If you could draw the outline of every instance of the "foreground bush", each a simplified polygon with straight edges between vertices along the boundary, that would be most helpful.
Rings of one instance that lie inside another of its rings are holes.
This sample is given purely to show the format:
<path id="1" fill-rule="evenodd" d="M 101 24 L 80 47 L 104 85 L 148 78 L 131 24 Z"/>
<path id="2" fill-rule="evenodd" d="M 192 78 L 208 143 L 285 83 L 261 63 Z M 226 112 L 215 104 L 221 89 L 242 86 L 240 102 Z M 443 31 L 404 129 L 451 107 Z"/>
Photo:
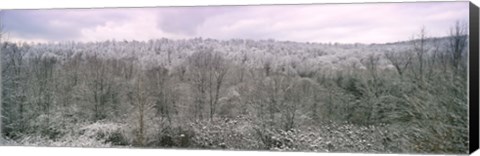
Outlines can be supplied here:
<path id="1" fill-rule="evenodd" d="M 91 124 L 87 124 L 82 126 L 78 126 L 70 131 L 57 138 L 53 139 L 48 136 L 36 134 L 27 135 L 26 136 L 15 140 L 10 140 L 4 144 L 8 145 L 12 145 L 35 146 L 45 146 L 78 147 L 105 147 L 122 146 L 126 146 L 129 144 L 127 139 L 125 138 L 122 125 L 113 123 L 95 123 Z"/>
<path id="2" fill-rule="evenodd" d="M 361 126 L 345 123 L 326 122 L 318 126 L 301 127 L 287 131 L 281 129 L 269 128 L 263 128 L 257 125 L 253 124 L 248 120 L 243 119 L 239 120 L 219 120 L 212 122 L 205 121 L 191 124 L 195 133 L 194 141 L 197 148 L 224 149 L 257 150 L 299 151 L 334 152 L 369 152 L 373 153 L 398 152 L 404 152 L 408 149 L 398 149 L 399 145 L 406 146 L 406 142 L 402 142 L 400 134 L 388 128 L 387 125 L 365 126 Z"/>

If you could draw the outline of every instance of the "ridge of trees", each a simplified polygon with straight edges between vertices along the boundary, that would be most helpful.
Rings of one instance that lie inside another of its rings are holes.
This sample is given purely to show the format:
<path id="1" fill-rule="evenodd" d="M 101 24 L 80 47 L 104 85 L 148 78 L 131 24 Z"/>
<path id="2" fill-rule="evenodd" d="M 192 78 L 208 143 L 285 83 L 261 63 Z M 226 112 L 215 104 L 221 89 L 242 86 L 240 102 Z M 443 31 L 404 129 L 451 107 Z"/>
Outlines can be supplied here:
<path id="1" fill-rule="evenodd" d="M 329 45 L 266 41 L 256 42 L 245 40 L 221 41 L 196 39 L 187 41 L 111 42 L 88 43 L 48 44 L 31 45 L 3 42 L 1 47 L 2 87 L 2 136 L 22 144 L 32 142 L 32 136 L 46 140 L 61 141 L 75 136 L 96 135 L 88 138 L 103 138 L 104 143 L 126 146 L 130 145 L 144 147 L 183 147 L 256 149 L 313 150 L 343 151 L 350 149 L 358 151 L 393 152 L 468 153 L 467 50 L 466 28 L 457 22 L 452 29 L 450 36 L 441 40 L 429 39 L 425 28 L 409 44 L 389 45 Z M 350 141 L 339 141 L 332 137 L 327 141 L 307 137 L 307 132 L 318 138 L 323 133 Z M 354 144 L 360 140 L 369 140 L 364 144 Z M 240 141 L 239 145 L 230 144 L 232 140 Z M 322 132 L 312 131 L 319 128 Z"/>

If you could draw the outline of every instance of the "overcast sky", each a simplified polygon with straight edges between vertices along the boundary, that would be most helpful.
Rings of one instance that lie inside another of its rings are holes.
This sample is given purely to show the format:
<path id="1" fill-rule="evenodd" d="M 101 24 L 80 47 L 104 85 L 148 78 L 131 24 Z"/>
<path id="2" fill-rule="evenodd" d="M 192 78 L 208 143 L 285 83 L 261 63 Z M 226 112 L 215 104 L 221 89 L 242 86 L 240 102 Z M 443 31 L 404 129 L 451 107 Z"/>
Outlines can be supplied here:
<path id="1" fill-rule="evenodd" d="M 468 2 L 424 2 L 422 3 L 392 3 L 297 5 L 249 6 L 178 7 L 140 8 L 80 9 L 34 10 L 8 10 L 3 13 L 3 22 L 11 40 L 34 41 L 64 41 L 68 40 L 83 41 L 99 41 L 112 39 L 119 40 L 145 40 L 165 37 L 166 38 L 178 39 L 198 37 L 221 39 L 239 38 L 260 40 L 265 39 L 285 40 L 305 42 L 379 43 L 407 40 L 424 25 L 429 36 L 444 36 L 448 34 L 449 28 L 458 20 L 468 22 Z"/>

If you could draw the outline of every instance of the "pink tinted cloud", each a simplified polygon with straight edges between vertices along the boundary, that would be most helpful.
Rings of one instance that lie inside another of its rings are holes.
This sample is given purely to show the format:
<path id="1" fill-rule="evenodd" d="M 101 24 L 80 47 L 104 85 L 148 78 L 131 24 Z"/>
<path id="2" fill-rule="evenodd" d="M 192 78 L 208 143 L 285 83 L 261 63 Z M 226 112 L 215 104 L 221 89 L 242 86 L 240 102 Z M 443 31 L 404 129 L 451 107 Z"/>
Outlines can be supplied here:
<path id="1" fill-rule="evenodd" d="M 286 5 L 258 6 L 227 6 L 205 7 L 170 7 L 125 9 L 127 8 L 109 9 L 50 10 L 23 10 L 7 11 L 5 24 L 12 37 L 21 40 L 47 40 L 54 41 L 69 40 L 88 41 L 113 39 L 144 40 L 164 37 L 177 39 L 199 37 L 221 39 L 241 38 L 246 39 L 267 39 L 286 40 L 304 42 L 381 43 L 407 40 L 424 25 L 429 36 L 446 36 L 449 28 L 457 20 L 468 21 L 468 2 L 424 2 L 422 3 L 379 3 L 355 4 Z"/>

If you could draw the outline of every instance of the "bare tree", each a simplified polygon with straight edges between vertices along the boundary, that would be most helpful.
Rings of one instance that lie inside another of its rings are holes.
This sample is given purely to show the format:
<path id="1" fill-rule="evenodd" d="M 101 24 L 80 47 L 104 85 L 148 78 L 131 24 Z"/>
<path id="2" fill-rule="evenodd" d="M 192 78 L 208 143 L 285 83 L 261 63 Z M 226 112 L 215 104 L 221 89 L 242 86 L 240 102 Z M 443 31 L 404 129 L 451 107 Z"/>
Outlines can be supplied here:
<path id="1" fill-rule="evenodd" d="M 263 129 L 265 129 L 266 123 L 266 119 L 267 107 L 267 103 L 269 103 L 269 96 L 267 91 L 264 91 L 268 88 L 268 84 L 264 82 L 265 77 L 264 70 L 262 69 L 259 69 L 251 71 L 250 83 L 246 86 L 246 91 L 242 92 L 247 98 L 246 103 L 247 103 L 252 106 L 254 111 L 255 111 L 255 116 L 258 120 L 260 125 Z"/>
<path id="2" fill-rule="evenodd" d="M 212 120 L 217 108 L 219 97 L 220 99 L 221 90 L 224 83 L 224 79 L 226 74 L 228 70 L 228 66 L 226 61 L 220 53 L 214 52 L 211 48 L 206 48 L 199 52 L 193 54 L 188 61 L 189 61 L 189 66 L 192 76 L 191 78 L 197 95 L 195 104 L 196 102 L 197 111 L 200 111 L 199 117 L 202 118 L 201 114 L 204 104 L 208 104 L 210 110 L 209 113 L 210 120 Z"/>
<path id="3" fill-rule="evenodd" d="M 93 57 L 89 57 L 88 62 L 90 69 L 88 70 L 90 73 L 91 80 L 90 85 L 91 95 L 93 102 L 93 111 L 94 115 L 93 118 L 95 121 L 103 119 L 106 117 L 105 109 L 109 99 L 108 100 L 108 95 L 112 90 L 111 85 L 107 76 L 108 72 L 107 66 L 105 62 L 102 59 L 98 58 L 97 54 L 95 53 Z"/>
<path id="4" fill-rule="evenodd" d="M 387 58 L 392 64 L 395 68 L 399 75 L 401 76 L 405 73 L 404 72 L 411 63 L 412 61 L 412 56 L 410 52 L 408 51 L 401 51 L 397 52 L 393 51 L 387 51 L 385 54 L 385 58 Z"/>
<path id="5" fill-rule="evenodd" d="M 33 90 L 33 100 L 36 105 L 39 106 L 39 115 L 46 115 L 46 120 L 43 126 L 43 131 L 48 134 L 48 126 L 50 123 L 49 119 L 52 112 L 54 100 L 55 93 L 54 92 L 54 88 L 56 84 L 55 79 L 55 67 L 57 60 L 54 58 L 46 56 L 38 56 L 28 60 L 31 65 L 31 71 L 33 80 L 30 88 Z"/>
<path id="6" fill-rule="evenodd" d="M 413 42 L 413 47 L 416 55 L 417 61 L 417 66 L 416 73 L 414 69 L 414 73 L 416 74 L 417 78 L 423 79 L 424 74 L 425 58 L 428 50 L 426 46 L 427 37 L 425 27 L 422 27 L 416 39 L 414 37 Z"/>
<path id="7" fill-rule="evenodd" d="M 146 139 L 147 130 L 148 126 L 147 121 L 149 119 L 150 111 L 154 106 L 153 101 L 148 91 L 146 86 L 145 79 L 144 75 L 139 75 L 133 84 L 133 90 L 128 94 L 128 98 L 130 102 L 134 109 L 135 113 L 134 115 L 137 121 L 135 122 L 137 123 L 136 128 L 136 139 L 135 141 L 137 145 L 144 146 L 147 142 L 147 137 Z"/>
<path id="8" fill-rule="evenodd" d="M 265 74 L 267 77 L 271 75 L 270 74 L 272 71 L 272 59 L 270 58 L 266 58 L 263 63 L 263 67 Z"/>
<path id="9" fill-rule="evenodd" d="M 360 61 L 366 68 L 372 78 L 374 82 L 377 81 L 378 75 L 378 69 L 380 57 L 376 55 L 372 54 L 371 54 L 365 59 L 361 59 Z"/>
<path id="10" fill-rule="evenodd" d="M 291 101 L 299 100 L 295 98 L 297 96 L 289 97 L 288 96 L 294 84 L 293 82 L 293 78 L 283 74 L 276 73 L 265 79 L 266 87 L 264 91 L 267 92 L 267 107 L 266 107 L 269 116 L 269 120 L 270 126 L 274 126 L 276 122 L 275 115 L 277 112 L 282 111 L 282 115 L 285 122 L 284 126 L 287 126 L 284 128 L 288 128 L 293 124 L 294 114 L 297 108 L 294 103 L 288 103 Z"/>
<path id="11" fill-rule="evenodd" d="M 95 53 L 90 56 L 86 56 L 84 61 L 79 65 L 82 69 L 83 74 L 79 76 L 76 70 L 72 70 L 72 79 L 80 79 L 78 80 L 73 80 L 73 83 L 78 83 L 80 89 L 78 94 L 83 94 L 78 98 L 79 102 L 84 102 L 81 106 L 88 112 L 88 116 L 94 121 L 97 121 L 105 119 L 110 116 L 114 115 L 118 115 L 118 102 L 120 98 L 119 96 L 121 92 L 117 89 L 123 85 L 115 82 L 118 81 L 131 81 L 134 70 L 133 65 L 126 63 L 128 64 L 117 63 L 114 61 L 102 58 L 97 54 Z M 113 78 L 117 76 L 120 78 Z"/>
<path id="12" fill-rule="evenodd" d="M 427 72 L 427 76 L 428 78 L 432 77 L 435 73 L 435 70 L 438 69 L 434 67 L 437 66 L 441 67 L 446 65 L 447 64 L 442 64 L 442 57 L 441 52 L 440 39 L 436 38 L 435 37 L 432 41 L 433 46 L 432 51 L 431 57 L 429 57 L 429 59 L 428 63 L 429 63 L 428 67 L 429 71 Z"/>
<path id="13" fill-rule="evenodd" d="M 242 60 L 241 60 L 240 79 L 240 83 L 244 81 L 245 74 L 245 70 L 247 69 L 245 69 L 247 64 L 246 63 L 248 60 L 248 58 L 246 54 L 243 54 Z"/>
<path id="14" fill-rule="evenodd" d="M 451 60 L 454 70 L 458 69 L 465 50 L 467 45 L 467 29 L 468 31 L 466 24 L 459 21 L 457 21 L 454 26 L 450 29 L 450 34 L 448 42 L 448 52 L 450 53 L 451 57 L 450 56 Z"/>
<path id="15" fill-rule="evenodd" d="M 322 97 L 325 96 L 323 91 L 320 87 L 318 83 L 309 78 L 301 78 L 297 84 L 298 92 L 302 97 L 300 100 L 302 105 L 306 108 L 307 108 L 306 112 L 309 112 L 311 117 L 314 121 L 318 121 L 319 117 L 319 113 L 318 109 L 319 109 L 320 102 L 324 100 Z"/>
<path id="16" fill-rule="evenodd" d="M 295 122 L 297 119 L 297 113 L 303 108 L 309 108 L 306 112 L 311 111 L 313 119 L 316 120 L 318 119 L 317 108 L 318 107 L 317 103 L 316 94 L 319 94 L 317 89 L 318 87 L 316 83 L 308 78 L 303 78 L 295 79 L 295 78 L 289 82 L 285 82 L 290 84 L 285 90 L 285 99 L 286 101 L 281 109 L 282 111 L 282 115 L 284 119 L 284 123 L 283 128 L 287 131 L 295 128 Z"/>
<path id="17" fill-rule="evenodd" d="M 171 123 L 172 121 L 172 116 L 176 110 L 175 111 L 176 94 L 171 83 L 175 83 L 171 80 L 168 69 L 161 67 L 155 67 L 146 71 L 148 72 L 146 73 L 148 81 L 149 92 L 154 95 L 155 106 L 158 115 L 160 115 L 165 118 Z"/>
<path id="18" fill-rule="evenodd" d="M 1 73 L 2 77 L 2 94 L 4 94 L 2 97 L 2 125 L 3 131 L 6 136 L 11 136 L 11 132 L 14 133 L 21 133 L 25 127 L 25 122 L 23 122 L 24 118 L 25 106 L 27 94 L 25 87 L 28 73 L 26 70 L 24 62 L 25 62 L 25 54 L 20 47 L 15 44 L 4 43 L 2 47 L 2 53 L 1 57 L 2 69 Z"/>

